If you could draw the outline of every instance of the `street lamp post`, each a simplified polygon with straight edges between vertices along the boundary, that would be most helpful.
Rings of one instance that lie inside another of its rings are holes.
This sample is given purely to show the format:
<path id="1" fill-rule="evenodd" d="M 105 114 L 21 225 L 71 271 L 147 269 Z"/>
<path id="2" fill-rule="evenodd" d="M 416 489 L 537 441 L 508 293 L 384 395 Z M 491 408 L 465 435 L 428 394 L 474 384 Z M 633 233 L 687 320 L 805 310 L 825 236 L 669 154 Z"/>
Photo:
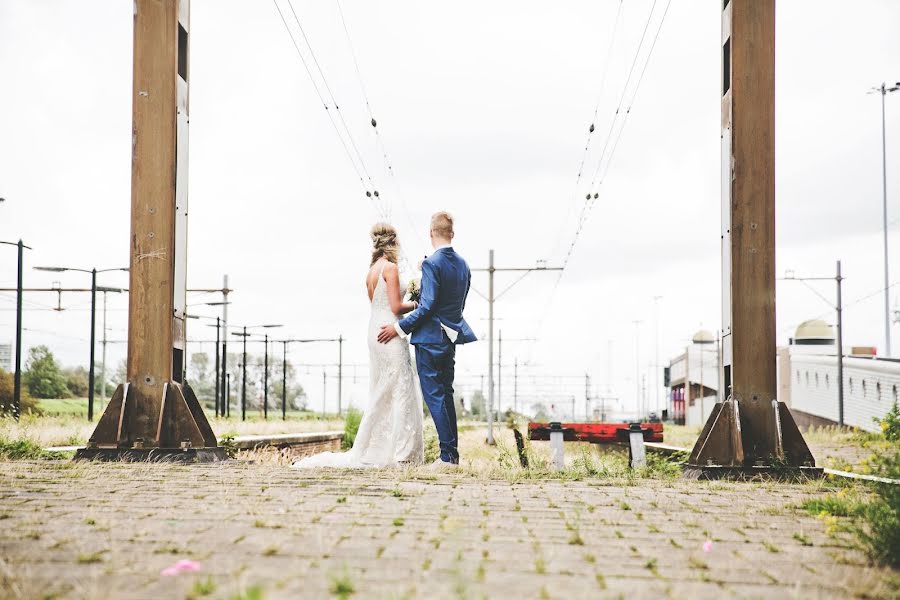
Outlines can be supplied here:
<path id="1" fill-rule="evenodd" d="M 282 327 L 280 324 L 267 324 L 263 325 L 242 326 L 242 332 L 236 332 L 232 334 L 243 338 L 242 353 L 241 401 L 241 420 L 246 421 L 246 386 L 247 364 L 247 338 L 255 334 L 248 332 L 248 329 L 259 328 L 263 328 L 268 329 Z M 268 337 L 266 333 L 265 337 L 266 341 L 266 367 L 267 365 L 267 351 Z M 267 390 L 265 396 L 264 411 L 267 411 Z M 267 386 L 267 371 L 264 378 Z"/>
<path id="2" fill-rule="evenodd" d="M 883 229 L 884 273 L 884 284 L 885 352 L 887 357 L 892 356 L 891 345 L 889 293 L 888 240 L 887 175 L 886 148 L 886 132 L 885 99 L 887 94 L 900 90 L 900 81 L 890 86 L 883 82 L 880 86 L 871 89 L 869 93 L 877 93 L 881 94 L 882 132 L 883 183 Z"/>
<path id="3" fill-rule="evenodd" d="M 267 420 L 268 406 L 268 338 L 268 334 L 265 334 L 264 339 L 264 375 L 263 390 L 264 400 L 263 404 L 264 414 L 264 420 Z"/>
<path id="4" fill-rule="evenodd" d="M 17 243 L 7 242 L 0 242 L 0 244 L 13 245 L 17 247 L 17 268 L 16 309 L 16 351 L 15 360 L 14 383 L 13 405 L 12 407 L 14 419 L 18 421 L 20 415 L 21 405 L 21 365 L 22 341 L 23 297 L 24 249 L 31 249 L 20 239 Z M 1 197 L 0 201 L 4 201 Z"/>
<path id="5" fill-rule="evenodd" d="M 88 420 L 93 421 L 94 406 L 95 368 L 96 321 L 97 274 L 112 271 L 121 271 L 128 272 L 129 268 L 112 268 L 99 270 L 95 268 L 89 270 L 77 268 L 65 267 L 35 267 L 35 270 L 54 272 L 61 272 L 74 271 L 91 274 L 91 319 L 89 364 L 88 387 Z"/>

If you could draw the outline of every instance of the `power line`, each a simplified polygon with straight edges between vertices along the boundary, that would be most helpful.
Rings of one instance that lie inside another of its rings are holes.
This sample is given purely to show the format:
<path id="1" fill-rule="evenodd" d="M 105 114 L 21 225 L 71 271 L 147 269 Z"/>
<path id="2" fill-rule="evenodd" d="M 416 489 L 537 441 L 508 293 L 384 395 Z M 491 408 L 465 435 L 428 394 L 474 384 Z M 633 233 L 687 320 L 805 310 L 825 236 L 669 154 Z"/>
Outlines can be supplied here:
<path id="1" fill-rule="evenodd" d="M 617 148 L 632 108 L 645 75 L 662 28 L 671 4 L 671 0 L 668 0 L 648 53 L 647 58 L 643 66 L 624 117 L 615 142 L 609 156 L 602 176 L 599 181 L 598 186 L 602 184 L 607 174 L 614 155 Z M 593 196 L 595 200 L 598 194 L 595 192 Z"/>
<path id="2" fill-rule="evenodd" d="M 402 210 L 413 233 L 416 230 L 404 198 L 401 193 L 399 185 L 380 130 L 378 126 L 365 85 L 358 59 L 345 16 L 340 0 L 335 0 L 353 62 L 357 78 L 371 125 L 375 134 L 376 144 L 382 156 L 386 172 L 392 182 Z M 390 203 L 386 203 L 389 221 L 391 217 Z"/>
<path id="3" fill-rule="evenodd" d="M 273 3 L 310 80 L 347 157 L 351 164 L 367 197 L 372 200 L 380 214 L 384 215 L 384 209 L 379 204 L 379 191 L 367 188 L 366 178 L 374 189 L 374 183 L 366 168 L 363 160 L 347 127 L 339 108 L 322 73 L 324 84 L 334 105 L 334 111 L 329 110 L 329 104 L 326 100 L 304 56 L 277 0 L 273 0 Z M 355 159 L 332 113 L 337 112 L 347 133 L 347 137 L 356 152 Z M 312 56 L 318 68 L 318 63 L 292 6 L 289 2 L 292 11 Z"/>
<path id="4" fill-rule="evenodd" d="M 321 78 L 326 91 L 343 126 L 349 140 L 360 162 L 360 164 L 365 175 L 374 188 L 375 186 L 371 176 L 366 168 L 364 161 L 342 113 L 325 75 L 317 58 L 300 20 L 293 6 L 292 0 L 288 0 L 288 4 L 311 56 L 318 72 Z"/>
<path id="5" fill-rule="evenodd" d="M 652 20 L 658 0 L 654 0 L 649 13 L 627 77 L 612 121 L 591 184 L 591 190 L 586 196 L 575 232 L 563 262 L 563 269 L 555 281 L 538 326 L 537 338 L 539 337 L 546 317 L 560 283 L 565 274 L 569 262 L 595 202 L 599 195 L 595 185 L 602 166 L 604 157 L 623 105 L 627 96 L 628 88 L 632 78 Z M 602 184 L 608 172 L 612 158 L 617 148 L 629 114 L 636 98 L 670 7 L 672 0 L 668 0 L 659 23 L 637 82 L 633 90 L 613 147 L 607 160 L 603 175 L 597 185 Z"/>
<path id="6" fill-rule="evenodd" d="M 597 118 L 605 87 L 610 64 L 612 51 L 618 30 L 624 1 L 620 0 L 618 7 L 611 37 L 607 49 L 601 81 L 597 99 L 586 138 L 585 145 L 580 162 L 576 177 L 573 194 L 577 199 L 578 191 L 583 174 L 584 166 L 588 156 L 595 129 Z M 557 236 L 557 244 L 561 241 L 563 229 L 568 221 L 573 207 L 570 201 L 568 210 L 565 217 L 560 226 L 560 230 Z"/>

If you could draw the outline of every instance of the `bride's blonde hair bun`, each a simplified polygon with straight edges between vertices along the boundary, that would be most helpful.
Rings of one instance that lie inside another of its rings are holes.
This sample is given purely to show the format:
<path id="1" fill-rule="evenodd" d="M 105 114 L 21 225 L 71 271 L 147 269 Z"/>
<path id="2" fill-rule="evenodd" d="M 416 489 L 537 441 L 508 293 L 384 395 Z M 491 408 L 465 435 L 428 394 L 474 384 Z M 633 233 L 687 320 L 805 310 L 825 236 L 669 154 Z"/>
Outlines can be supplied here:
<path id="1" fill-rule="evenodd" d="M 398 262 L 399 244 L 396 230 L 392 225 L 385 223 L 376 223 L 369 234 L 373 244 L 373 248 L 371 264 L 373 264 L 383 257 L 396 264 Z"/>

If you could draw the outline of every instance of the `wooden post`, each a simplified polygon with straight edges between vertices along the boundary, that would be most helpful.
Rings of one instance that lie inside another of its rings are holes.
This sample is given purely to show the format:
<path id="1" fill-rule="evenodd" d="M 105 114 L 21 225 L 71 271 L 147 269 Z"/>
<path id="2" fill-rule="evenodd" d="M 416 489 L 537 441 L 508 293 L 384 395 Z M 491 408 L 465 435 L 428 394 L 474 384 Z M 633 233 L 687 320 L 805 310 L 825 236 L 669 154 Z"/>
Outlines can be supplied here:
<path id="1" fill-rule="evenodd" d="M 188 112 L 190 0 L 134 0 L 132 171 L 129 320 L 127 382 L 117 388 L 87 447 L 77 458 L 162 457 L 169 450 L 186 459 L 216 460 L 223 457 L 202 408 L 188 385 L 183 386 L 186 290 Z"/>
<path id="2" fill-rule="evenodd" d="M 719 476 L 723 474 L 786 465 L 793 467 L 812 467 L 815 462 L 785 405 L 777 402 L 775 294 L 775 0 L 723 0 L 722 20 L 721 142 L 722 146 L 722 305 L 723 323 L 721 379 L 724 402 L 716 404 L 689 459 L 688 471 L 699 476 Z"/>

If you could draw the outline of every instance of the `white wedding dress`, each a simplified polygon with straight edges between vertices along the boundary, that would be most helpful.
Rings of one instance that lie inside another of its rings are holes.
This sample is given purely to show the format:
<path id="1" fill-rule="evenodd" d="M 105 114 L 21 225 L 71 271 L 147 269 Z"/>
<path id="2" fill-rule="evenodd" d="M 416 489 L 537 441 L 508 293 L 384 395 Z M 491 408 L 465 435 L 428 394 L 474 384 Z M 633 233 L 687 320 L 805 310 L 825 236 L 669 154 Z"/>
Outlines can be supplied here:
<path id="1" fill-rule="evenodd" d="M 419 382 L 410 355 L 409 344 L 398 336 L 386 344 L 378 343 L 377 338 L 382 326 L 394 324 L 398 320 L 391 310 L 382 269 L 373 292 L 368 333 L 370 384 L 369 405 L 363 416 L 352 449 L 344 453 L 325 452 L 302 459 L 293 464 L 293 468 L 303 469 L 325 467 L 348 468 L 375 468 L 406 464 L 421 464 L 424 459 L 423 418 L 423 402 Z"/>

